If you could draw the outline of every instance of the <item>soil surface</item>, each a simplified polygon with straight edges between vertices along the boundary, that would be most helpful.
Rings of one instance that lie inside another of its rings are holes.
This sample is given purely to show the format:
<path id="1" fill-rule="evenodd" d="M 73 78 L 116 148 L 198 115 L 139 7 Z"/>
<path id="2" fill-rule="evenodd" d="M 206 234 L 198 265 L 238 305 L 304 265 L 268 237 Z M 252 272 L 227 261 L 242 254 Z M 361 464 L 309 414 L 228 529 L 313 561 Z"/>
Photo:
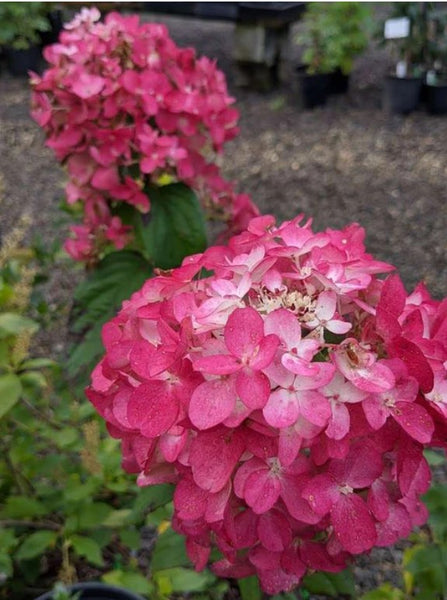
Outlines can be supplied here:
<path id="1" fill-rule="evenodd" d="M 198 53 L 215 58 L 226 75 L 241 114 L 239 137 L 228 145 L 224 161 L 224 173 L 237 182 L 239 191 L 250 193 L 262 211 L 272 213 L 280 220 L 289 219 L 302 212 L 314 219 L 314 229 L 339 228 L 355 220 L 366 228 L 366 249 L 378 258 L 396 265 L 409 291 L 420 280 L 425 281 L 432 294 L 439 299 L 447 294 L 447 208 L 447 117 L 433 117 L 420 110 L 406 117 L 388 115 L 381 109 L 381 85 L 390 61 L 387 53 L 372 46 L 356 63 L 348 95 L 331 98 L 327 106 L 309 111 L 301 109 L 295 69 L 300 57 L 300 49 L 292 44 L 284 65 L 285 81 L 268 95 L 237 88 L 231 55 L 234 26 L 230 23 L 157 16 L 153 20 L 166 23 L 174 40 L 181 46 L 194 46 Z M 12 79 L 3 69 L 0 78 L 0 182 L 3 186 L 0 231 L 4 235 L 25 211 L 31 214 L 33 221 L 30 236 L 38 235 L 47 244 L 65 238 L 68 220 L 57 207 L 63 198 L 64 174 L 49 149 L 44 148 L 44 136 L 29 116 L 29 88 L 26 79 Z M 42 339 L 46 354 L 61 355 L 65 347 L 67 303 L 74 285 L 73 267 L 62 261 L 53 272 L 46 294 L 54 306 L 65 305 L 65 309 Z M 370 556 L 359 559 L 355 571 L 359 592 L 373 587 L 386 580 L 398 583 L 399 545 L 391 549 L 373 551 Z"/>

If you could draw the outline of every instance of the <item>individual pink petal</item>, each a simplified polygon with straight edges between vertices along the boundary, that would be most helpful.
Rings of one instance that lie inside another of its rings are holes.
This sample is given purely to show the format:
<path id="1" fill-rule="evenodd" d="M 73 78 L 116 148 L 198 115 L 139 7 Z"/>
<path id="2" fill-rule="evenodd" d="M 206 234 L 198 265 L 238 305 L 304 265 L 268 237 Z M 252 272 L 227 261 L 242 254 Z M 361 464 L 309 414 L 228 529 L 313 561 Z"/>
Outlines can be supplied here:
<path id="1" fill-rule="evenodd" d="M 213 494 L 207 494 L 207 505 L 205 513 L 205 519 L 208 523 L 212 523 L 223 520 L 226 507 L 230 497 L 232 487 L 229 481 L 224 488 L 218 492 Z"/>
<path id="2" fill-rule="evenodd" d="M 263 415 L 267 422 L 274 427 L 283 428 L 294 424 L 298 418 L 299 410 L 296 394 L 287 390 L 279 389 L 271 393 L 268 401 L 263 410 Z"/>
<path id="3" fill-rule="evenodd" d="M 258 539 L 257 529 L 257 525 L 259 517 L 253 513 L 252 509 L 246 508 L 247 509 L 236 512 L 229 510 L 224 514 L 224 521 L 225 531 L 228 536 L 233 547 L 237 550 L 250 547 L 257 543 Z"/>
<path id="4" fill-rule="evenodd" d="M 309 524 L 317 524 L 321 519 L 321 514 L 316 513 L 311 507 L 308 501 L 302 495 L 306 485 L 310 479 L 308 475 L 303 475 L 298 478 L 295 476 L 284 475 L 281 492 L 281 497 L 285 504 L 290 515 L 299 521 Z"/>
<path id="5" fill-rule="evenodd" d="M 160 439 L 159 446 L 160 450 L 166 461 L 171 463 L 176 461 L 185 446 L 189 434 L 183 428 L 179 428 L 180 432 L 171 432 L 176 428 L 172 428 L 170 432 L 162 435 Z"/>
<path id="6" fill-rule="evenodd" d="M 224 427 L 219 427 L 210 431 L 205 431 L 199 432 L 196 438 L 192 441 L 189 455 L 194 481 L 202 488 L 212 493 L 219 492 L 226 484 L 244 449 L 243 436 L 237 432 L 233 432 Z"/>
<path id="7" fill-rule="evenodd" d="M 395 379 L 393 373 L 386 365 L 376 362 L 368 367 L 355 367 L 344 361 L 338 359 L 338 354 L 336 353 L 336 363 L 343 375 L 357 387 L 362 390 L 370 392 L 381 392 L 391 389 L 395 383 Z"/>
<path id="8" fill-rule="evenodd" d="M 410 374 L 418 380 L 421 389 L 425 393 L 430 392 L 434 384 L 434 375 L 429 363 L 421 350 L 416 344 L 401 337 L 393 340 L 387 347 L 391 357 L 399 357 L 406 365 Z"/>
<path id="9" fill-rule="evenodd" d="M 268 570 L 259 570 L 258 575 L 262 589 L 269 595 L 271 596 L 279 594 L 284 591 L 290 591 L 298 585 L 301 578 L 296 576 L 294 573 L 288 573 L 280 568 L 274 567 Z"/>
<path id="10" fill-rule="evenodd" d="M 85 71 L 81 71 L 73 80 L 71 87 L 72 91 L 78 96 L 83 99 L 86 99 L 99 94 L 104 87 L 106 81 L 104 78 L 90 74 Z"/>
<path id="11" fill-rule="evenodd" d="M 331 405 L 331 414 L 328 425 L 325 432 L 328 437 L 335 440 L 340 440 L 344 438 L 349 431 L 350 421 L 350 417 L 348 409 L 344 403 L 332 402 Z"/>
<path id="12" fill-rule="evenodd" d="M 381 428 L 385 423 L 390 413 L 389 408 L 385 406 L 380 397 L 380 396 L 372 394 L 363 400 L 362 405 L 364 412 L 368 422 L 373 429 L 377 430 Z"/>
<path id="13" fill-rule="evenodd" d="M 237 374 L 236 381 L 236 390 L 242 401 L 246 406 L 252 409 L 260 409 L 264 407 L 269 398 L 270 392 L 270 383 L 268 377 L 259 371 L 251 371 L 248 369 L 244 369 Z"/>
<path id="14" fill-rule="evenodd" d="M 152 381 L 140 385 L 133 393 L 128 404 L 128 421 L 131 426 L 139 429 L 144 436 L 149 437 L 156 437 L 167 431 L 174 423 L 177 417 L 179 410 L 178 403 L 169 392 L 165 382 L 161 381 Z"/>
<path id="15" fill-rule="evenodd" d="M 321 427 L 326 425 L 332 413 L 331 411 L 331 407 L 326 397 L 314 390 L 306 390 L 298 393 L 297 396 L 299 403 L 299 408 L 301 415 L 303 415 L 306 420 L 313 424 Z"/>
<path id="16" fill-rule="evenodd" d="M 307 570 L 307 566 L 305 564 L 301 559 L 300 553 L 300 549 L 297 547 L 291 546 L 282 553 L 281 560 L 281 566 L 283 570 L 287 573 L 293 574 L 298 578 L 303 577 Z"/>
<path id="17" fill-rule="evenodd" d="M 252 411 L 252 409 L 246 406 L 240 399 L 241 398 L 236 397 L 235 405 L 232 412 L 223 422 L 226 427 L 233 428 L 239 427 Z"/>
<path id="18" fill-rule="evenodd" d="M 252 473 L 263 470 L 267 470 L 268 467 L 265 461 L 257 457 L 253 457 L 242 464 L 238 469 L 234 477 L 233 485 L 235 494 L 240 498 L 244 498 L 244 492 L 247 479 Z"/>
<path id="19" fill-rule="evenodd" d="M 307 377 L 311 377 L 319 373 L 319 367 L 318 363 L 310 361 L 290 353 L 286 353 L 282 355 L 281 361 L 285 368 L 295 374 L 300 375 Z"/>
<path id="20" fill-rule="evenodd" d="M 302 439 L 294 425 L 286 428 L 282 428 L 280 432 L 278 450 L 278 457 L 280 461 L 284 466 L 288 466 L 294 462 L 300 450 Z"/>
<path id="21" fill-rule="evenodd" d="M 264 369 L 269 366 L 272 362 L 279 344 L 279 339 L 275 334 L 271 334 L 264 337 L 261 341 L 259 345 L 258 351 L 250 359 L 249 364 L 253 369 L 260 370 Z"/>
<path id="22" fill-rule="evenodd" d="M 352 328 L 352 324 L 348 322 L 335 319 L 333 319 L 326 323 L 325 328 L 331 332 L 337 334 L 341 335 L 346 333 Z"/>
<path id="23" fill-rule="evenodd" d="M 390 503 L 389 512 L 387 519 L 377 524 L 377 537 L 376 546 L 388 546 L 395 543 L 400 539 L 408 537 L 412 529 L 412 523 L 409 513 L 403 505 L 395 503 Z"/>
<path id="24" fill-rule="evenodd" d="M 208 494 L 194 483 L 191 479 L 184 478 L 179 481 L 175 488 L 173 500 L 178 517 L 187 520 L 194 520 L 198 519 L 204 515 L 206 508 Z"/>
<path id="25" fill-rule="evenodd" d="M 387 277 L 383 284 L 380 299 L 376 309 L 376 325 L 377 331 L 382 338 L 387 341 L 401 335 L 401 327 L 398 321 L 398 317 L 403 313 L 407 294 L 399 276 L 394 274 Z"/>
<path id="26" fill-rule="evenodd" d="M 260 545 L 258 545 L 250 551 L 249 556 L 250 561 L 261 571 L 267 571 L 279 567 L 281 554 L 280 552 L 272 552 L 268 550 Z"/>
<path id="27" fill-rule="evenodd" d="M 359 554 L 372 548 L 376 541 L 377 535 L 374 521 L 364 501 L 360 497 L 355 494 L 341 494 L 338 500 L 331 510 L 331 519 L 336 537 L 344 549 L 353 554 Z"/>
<path id="28" fill-rule="evenodd" d="M 264 330 L 263 319 L 255 309 L 249 307 L 245 308 L 238 308 L 233 311 L 228 319 L 224 332 L 225 344 L 230 352 L 239 358 L 251 356 L 261 341 L 264 336 Z"/>
<path id="29" fill-rule="evenodd" d="M 334 315 L 336 308 L 336 296 L 335 292 L 331 291 L 324 291 L 319 294 L 317 302 L 315 309 L 315 313 L 317 317 L 320 321 L 329 321 Z"/>
<path id="30" fill-rule="evenodd" d="M 210 355 L 199 358 L 194 361 L 194 368 L 198 371 L 216 375 L 224 375 L 234 373 L 241 369 L 241 364 L 239 360 L 232 355 Z"/>
<path id="31" fill-rule="evenodd" d="M 272 508 L 276 502 L 280 494 L 281 488 L 281 484 L 279 478 L 269 471 L 264 470 L 252 473 L 247 479 L 244 490 L 244 496 L 247 503 L 256 514 L 261 514 L 266 512 Z"/>
<path id="32" fill-rule="evenodd" d="M 307 501 L 314 512 L 319 515 L 322 516 L 328 513 L 339 498 L 340 493 L 336 481 L 327 474 L 320 474 L 311 479 L 305 486 L 301 495 Z"/>
<path id="33" fill-rule="evenodd" d="M 397 402 L 395 408 L 391 409 L 391 413 L 394 418 L 411 437 L 422 444 L 428 444 L 432 438 L 434 430 L 434 424 L 432 419 L 428 412 L 421 406 L 412 402 Z"/>
<path id="34" fill-rule="evenodd" d="M 284 308 L 280 308 L 268 314 L 265 320 L 265 334 L 276 334 L 280 339 L 286 348 L 289 350 L 297 347 L 301 339 L 301 326 L 296 316 L 290 311 Z"/>
<path id="35" fill-rule="evenodd" d="M 233 378 L 223 378 L 203 382 L 194 391 L 191 398 L 188 411 L 189 416 L 194 426 L 202 430 L 209 429 L 222 422 L 232 413 L 236 399 L 236 392 Z"/>
<path id="36" fill-rule="evenodd" d="M 268 550 L 275 552 L 284 550 L 290 543 L 292 539 L 292 532 L 289 522 L 285 516 L 279 512 L 274 510 L 271 510 L 261 515 L 258 522 L 257 530 L 261 544 Z"/>
<path id="37" fill-rule="evenodd" d="M 116 168 L 114 167 L 107 168 L 103 167 L 96 168 L 96 170 L 91 180 L 91 185 L 96 188 L 100 190 L 110 190 L 114 187 L 120 184 L 119 177 Z"/>
<path id="38" fill-rule="evenodd" d="M 211 550 L 211 546 L 203 546 L 197 543 L 193 540 L 191 538 L 187 538 L 185 542 L 186 551 L 189 558 L 195 567 L 196 570 L 199 571 L 203 570 L 206 566 L 210 555 Z"/>
<path id="39" fill-rule="evenodd" d="M 335 477 L 340 484 L 347 484 L 355 489 L 365 488 L 371 485 L 381 474 L 383 470 L 383 463 L 381 454 L 376 451 L 372 442 L 364 441 L 352 443 L 349 453 L 344 459 L 332 461 L 329 470 L 331 474 Z"/>
<path id="40" fill-rule="evenodd" d="M 390 505 L 390 497 L 385 483 L 378 478 L 371 486 L 368 492 L 367 503 L 369 509 L 374 516 L 379 521 L 384 521 L 388 518 Z"/>
<path id="41" fill-rule="evenodd" d="M 299 391 L 304 390 L 313 390 L 324 386 L 330 382 L 335 372 L 334 364 L 321 362 L 314 363 L 317 367 L 317 371 L 310 376 L 296 375 L 293 386 L 295 390 Z"/>

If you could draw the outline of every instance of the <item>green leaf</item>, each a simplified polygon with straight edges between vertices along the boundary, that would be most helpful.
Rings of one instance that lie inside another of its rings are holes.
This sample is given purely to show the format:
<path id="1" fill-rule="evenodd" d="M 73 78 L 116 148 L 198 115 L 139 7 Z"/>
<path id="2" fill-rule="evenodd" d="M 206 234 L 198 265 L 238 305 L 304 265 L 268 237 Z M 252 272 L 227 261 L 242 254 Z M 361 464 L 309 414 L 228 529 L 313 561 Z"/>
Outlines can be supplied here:
<path id="1" fill-rule="evenodd" d="M 20 381 L 22 385 L 26 390 L 39 389 L 45 388 L 48 384 L 47 380 L 43 373 L 36 371 L 29 371 L 19 375 Z"/>
<path id="2" fill-rule="evenodd" d="M 14 313 L 2 313 L 0 316 L 0 338 L 12 335 L 17 335 L 25 331 L 29 331 L 33 333 L 37 331 L 39 327 L 37 323 L 27 317 Z"/>
<path id="3" fill-rule="evenodd" d="M 21 369 L 26 370 L 39 369 L 51 367 L 58 365 L 56 362 L 50 359 L 44 358 L 35 358 L 33 359 L 29 359 L 24 361 L 20 366 Z"/>
<path id="4" fill-rule="evenodd" d="M 160 570 L 171 568 L 173 567 L 188 566 L 190 562 L 186 554 L 184 540 L 181 536 L 169 528 L 169 529 L 159 536 L 156 542 L 151 561 L 151 568 L 154 573 Z"/>
<path id="5" fill-rule="evenodd" d="M 73 548 L 78 555 L 84 557 L 92 564 L 99 566 L 103 566 L 104 562 L 99 544 L 92 539 L 82 536 L 77 535 L 73 535 L 70 539 Z"/>
<path id="6" fill-rule="evenodd" d="M 43 503 L 35 499 L 25 496 L 9 496 L 6 501 L 4 507 L 0 512 L 0 518 L 22 519 L 31 518 L 44 515 L 47 513 L 47 509 Z"/>
<path id="7" fill-rule="evenodd" d="M 152 274 L 150 265 L 139 253 L 126 250 L 109 253 L 90 274 L 88 278 L 79 284 L 74 293 L 75 305 L 72 315 L 73 319 L 72 328 L 74 332 L 83 334 L 83 340 L 76 346 L 67 363 L 68 370 L 71 375 L 75 374 L 84 366 L 88 368 L 103 351 L 100 334 L 103 324 L 114 316 L 120 308 L 123 301 L 131 296 Z"/>
<path id="8" fill-rule="evenodd" d="M 173 486 L 169 484 L 162 484 L 140 488 L 134 502 L 133 509 L 134 519 L 141 517 L 149 508 L 154 509 L 168 504 L 172 501 L 173 493 Z"/>
<path id="9" fill-rule="evenodd" d="M 9 412 L 18 401 L 22 392 L 22 385 L 17 375 L 11 373 L 0 376 L 0 419 Z"/>
<path id="10" fill-rule="evenodd" d="M 105 527 L 114 528 L 122 527 L 129 522 L 129 518 L 132 512 L 130 509 L 121 509 L 119 510 L 114 510 L 109 513 L 106 518 L 102 520 L 101 525 Z"/>
<path id="11" fill-rule="evenodd" d="M 113 510 L 111 506 L 105 503 L 96 502 L 80 508 L 79 519 L 79 530 L 93 528 L 103 524 L 103 523 L 111 513 Z"/>
<path id="12" fill-rule="evenodd" d="M 374 590 L 368 592 L 361 596 L 360 600 L 405 600 L 405 595 L 403 591 L 397 588 L 392 587 L 389 583 L 385 583 L 378 588 Z"/>
<path id="13" fill-rule="evenodd" d="M 0 531 L 0 549 L 7 552 L 16 546 L 18 542 L 18 538 L 17 538 L 13 529 L 9 528 L 2 528 Z"/>
<path id="14" fill-rule="evenodd" d="M 123 528 L 119 533 L 121 542 L 127 546 L 132 550 L 139 550 L 141 543 L 141 536 L 139 531 L 132 529 Z"/>
<path id="15" fill-rule="evenodd" d="M 335 574 L 331 573 L 319 572 L 306 576 L 303 580 L 303 586 L 312 593 L 317 594 L 325 594 L 332 597 L 337 597 L 342 594 L 352 597 L 355 597 L 355 584 L 352 572 L 348 569 Z"/>
<path id="16" fill-rule="evenodd" d="M 238 584 L 240 593 L 242 600 L 262 600 L 263 595 L 260 586 L 258 578 L 254 576 L 238 579 Z"/>
<path id="17" fill-rule="evenodd" d="M 66 426 L 60 431 L 50 431 L 52 441 L 61 449 L 66 448 L 72 445 L 80 440 L 80 436 L 81 434 L 80 430 L 73 427 Z"/>
<path id="18" fill-rule="evenodd" d="M 53 531 L 48 531 L 44 530 L 42 531 L 38 531 L 28 536 L 19 548 L 15 554 L 15 558 L 20 561 L 23 560 L 28 560 L 40 556 L 49 546 L 53 545 L 57 538 L 57 533 Z"/>
<path id="19" fill-rule="evenodd" d="M 11 577 L 13 574 L 13 566 L 11 558 L 8 554 L 0 553 L 0 580 L 3 584 L 5 578 Z"/>
<path id="20" fill-rule="evenodd" d="M 164 269 L 169 269 L 179 266 L 185 256 L 202 252 L 206 248 L 207 242 L 204 216 L 203 211 L 197 198 L 193 191 L 184 184 L 178 183 L 157 188 L 151 188 L 149 192 L 151 203 L 151 219 L 146 231 L 145 243 L 155 266 Z"/>
<path id="21" fill-rule="evenodd" d="M 443 464 L 446 462 L 446 458 L 444 452 L 442 451 L 433 450 L 429 449 L 424 449 L 424 455 L 426 459 L 430 466 L 438 466 Z"/>
<path id="22" fill-rule="evenodd" d="M 113 585 L 127 589 L 136 593 L 148 595 L 152 593 L 153 587 L 151 583 L 141 574 L 134 572 L 118 570 L 114 570 L 102 575 L 101 579 L 106 583 L 110 585 Z"/>
<path id="23" fill-rule="evenodd" d="M 206 590 L 216 579 L 209 571 L 196 572 L 191 569 L 179 568 L 169 568 L 154 573 L 154 579 L 158 584 L 160 581 L 162 587 L 167 588 L 166 582 L 169 582 L 169 587 L 171 592 L 185 593 L 190 592 L 198 592 Z M 257 600 L 257 597 L 252 599 Z"/>

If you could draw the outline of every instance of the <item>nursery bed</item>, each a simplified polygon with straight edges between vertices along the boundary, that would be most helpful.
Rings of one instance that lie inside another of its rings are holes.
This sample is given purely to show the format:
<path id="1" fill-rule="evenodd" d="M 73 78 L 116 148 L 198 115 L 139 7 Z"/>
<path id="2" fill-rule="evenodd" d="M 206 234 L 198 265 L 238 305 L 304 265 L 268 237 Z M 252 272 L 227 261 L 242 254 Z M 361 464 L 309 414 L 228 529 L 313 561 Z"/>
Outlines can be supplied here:
<path id="1" fill-rule="evenodd" d="M 331 99 L 325 108 L 305 112 L 299 108 L 294 69 L 299 57 L 298 49 L 292 46 L 287 67 L 289 80 L 268 96 L 235 88 L 231 60 L 231 24 L 158 16 L 155 20 L 167 23 L 174 39 L 181 45 L 194 45 L 199 53 L 214 57 L 225 72 L 241 113 L 241 135 L 229 146 L 224 165 L 225 175 L 239 182 L 239 190 L 250 193 L 262 211 L 274 213 L 280 220 L 291 218 L 300 212 L 313 217 L 315 229 L 338 228 L 352 221 L 360 222 L 367 229 L 366 248 L 377 257 L 397 265 L 408 290 L 423 278 L 434 297 L 447 296 L 447 258 L 446 239 L 447 119 L 426 115 L 422 110 L 405 118 L 386 115 L 380 108 L 380 84 L 387 65 L 385 54 L 373 48 L 357 63 L 349 96 Z M 11 78 L 3 72 L 0 77 L 0 181 L 3 185 L 0 234 L 7 232 L 24 212 L 32 213 L 33 224 L 30 236 L 39 235 L 46 243 L 64 239 L 64 218 L 57 206 L 63 197 L 64 176 L 49 150 L 43 148 L 43 135 L 29 117 L 29 89 L 26 81 Z M 51 305 L 66 307 L 56 312 L 47 332 L 39 338 L 42 353 L 60 357 L 65 351 L 67 314 L 74 283 L 73 270 L 62 260 L 53 272 L 46 290 Z M 401 544 L 391 549 L 373 551 L 370 557 L 360 558 L 355 569 L 359 592 L 371 588 L 386 580 L 397 583 Z"/>

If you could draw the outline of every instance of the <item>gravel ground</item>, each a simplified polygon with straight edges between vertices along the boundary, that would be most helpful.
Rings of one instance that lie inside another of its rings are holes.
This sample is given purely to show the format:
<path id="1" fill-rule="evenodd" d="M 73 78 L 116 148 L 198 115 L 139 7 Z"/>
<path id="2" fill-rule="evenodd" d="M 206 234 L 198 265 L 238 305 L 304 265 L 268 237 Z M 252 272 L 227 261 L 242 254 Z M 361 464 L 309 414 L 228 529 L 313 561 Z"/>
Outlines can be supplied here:
<path id="1" fill-rule="evenodd" d="M 387 115 L 381 109 L 381 83 L 390 59 L 383 51 L 372 48 L 357 62 L 348 96 L 331 99 L 326 107 L 309 111 L 301 111 L 293 68 L 299 61 L 299 49 L 292 44 L 285 63 L 286 81 L 274 91 L 264 95 L 236 88 L 231 56 L 233 26 L 229 24 L 158 16 L 154 20 L 165 22 L 177 44 L 195 46 L 198 52 L 215 58 L 225 73 L 241 114 L 241 134 L 228 148 L 224 164 L 225 175 L 238 182 L 239 191 L 250 193 L 262 211 L 272 213 L 282 220 L 291 218 L 301 212 L 313 217 L 315 230 L 340 227 L 355 220 L 367 229 L 367 249 L 378 258 L 396 264 L 409 291 L 422 278 L 437 299 L 447 295 L 446 198 L 447 152 L 447 118 L 427 116 L 422 110 L 406 118 Z M 64 177 L 50 151 L 43 147 L 43 135 L 28 116 L 29 91 L 27 81 L 10 78 L 4 71 L 0 77 L 0 173 L 4 189 L 1 210 L 0 234 L 9 230 L 23 212 L 31 213 L 33 220 L 32 235 L 38 235 L 47 242 L 65 238 L 58 203 L 62 200 Z M 397 582 L 402 545 L 386 550 L 377 550 L 359 560 L 355 569 L 359 592 L 373 587 L 385 580 Z M 73 271 L 62 264 L 53 273 L 47 292 L 54 304 L 64 303 L 70 296 L 74 280 Z M 55 355 L 64 350 L 64 317 L 41 339 L 45 350 Z"/>

